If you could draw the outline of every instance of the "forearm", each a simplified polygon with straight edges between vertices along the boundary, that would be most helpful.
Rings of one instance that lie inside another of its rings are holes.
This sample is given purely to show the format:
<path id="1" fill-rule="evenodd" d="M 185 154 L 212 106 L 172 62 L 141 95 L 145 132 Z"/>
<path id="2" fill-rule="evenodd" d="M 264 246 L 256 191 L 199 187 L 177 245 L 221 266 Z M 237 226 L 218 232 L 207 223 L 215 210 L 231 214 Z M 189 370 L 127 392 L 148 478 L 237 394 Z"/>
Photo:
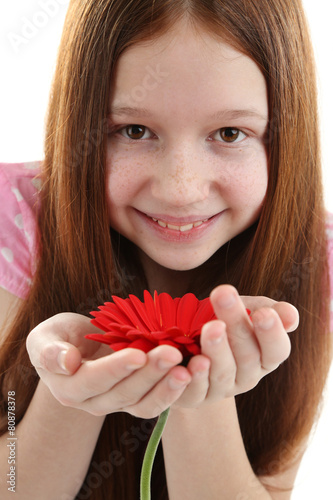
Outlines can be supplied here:
<path id="1" fill-rule="evenodd" d="M 271 496 L 255 476 L 246 455 L 239 427 L 234 399 L 231 398 L 205 408 L 171 410 L 162 438 L 168 489 L 170 500 L 200 500 L 208 498 L 212 500 L 225 500 L 246 498 L 248 500 L 271 500 Z"/>
<path id="2" fill-rule="evenodd" d="M 69 500 L 74 499 L 84 479 L 105 417 L 96 417 L 86 412 L 63 406 L 54 398 L 47 387 L 40 381 L 30 405 L 24 417 L 16 429 L 16 500 L 26 499 L 43 500 Z M 8 459 L 7 435 L 3 435 L 0 440 L 0 468 L 1 472 L 0 485 L 0 497 L 4 500 L 11 498 L 12 493 L 8 489 L 6 474 L 9 470 Z"/>

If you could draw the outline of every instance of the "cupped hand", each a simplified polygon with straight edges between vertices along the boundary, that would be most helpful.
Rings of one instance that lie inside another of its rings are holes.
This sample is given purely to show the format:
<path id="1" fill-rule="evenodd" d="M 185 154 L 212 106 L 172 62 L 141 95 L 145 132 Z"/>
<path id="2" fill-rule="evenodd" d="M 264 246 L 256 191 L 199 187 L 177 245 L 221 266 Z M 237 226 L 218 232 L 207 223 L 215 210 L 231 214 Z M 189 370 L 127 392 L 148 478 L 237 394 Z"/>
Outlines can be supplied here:
<path id="1" fill-rule="evenodd" d="M 229 285 L 221 285 L 213 290 L 210 297 L 217 319 L 204 325 L 201 335 L 201 354 L 192 358 L 187 367 L 192 377 L 192 380 L 177 402 L 176 407 L 197 407 L 203 404 L 235 396 L 248 391 L 255 387 L 263 377 L 278 368 L 280 364 L 288 358 L 291 350 L 290 339 L 288 333 L 293 331 L 298 327 L 299 317 L 297 309 L 289 303 L 283 302 L 277 302 L 267 297 L 257 297 L 239 296 L 236 289 Z M 250 309 L 251 314 L 250 320 L 246 308 Z"/>
<path id="2" fill-rule="evenodd" d="M 27 339 L 27 348 L 31 361 L 43 382 L 47 385 L 54 397 L 63 405 L 81 409 L 95 415 L 105 415 L 113 412 L 124 411 L 138 417 L 147 418 L 155 417 L 172 404 L 182 407 L 193 407 L 234 396 L 252 389 L 266 375 L 277 368 L 290 355 L 290 340 L 287 333 L 295 330 L 298 325 L 298 312 L 292 305 L 284 302 L 276 302 L 266 297 L 240 297 L 234 287 L 222 284 L 211 292 L 211 300 L 217 319 L 204 325 L 201 336 L 202 354 L 192 357 L 187 367 L 179 366 L 182 360 L 181 353 L 175 348 L 167 345 L 159 346 L 146 354 L 139 350 L 130 348 L 113 353 L 108 346 L 85 339 L 85 334 L 101 331 L 90 323 L 89 318 L 75 313 L 61 313 L 45 321 L 32 330 Z M 252 311 L 251 320 L 246 311 L 246 307 Z"/>
<path id="3" fill-rule="evenodd" d="M 85 334 L 101 331 L 90 323 L 89 318 L 75 313 L 61 313 L 43 322 L 31 331 L 27 339 L 27 348 L 31 361 L 43 382 L 47 385 L 52 394 L 62 405 L 84 410 L 94 415 L 100 416 L 119 411 L 124 411 L 141 418 L 154 418 L 176 401 L 192 379 L 189 372 L 184 366 L 177 366 L 182 360 L 182 354 L 175 348 L 167 345 L 159 346 L 147 354 L 137 349 L 128 348 L 117 352 L 110 351 L 108 346 L 85 339 Z"/>

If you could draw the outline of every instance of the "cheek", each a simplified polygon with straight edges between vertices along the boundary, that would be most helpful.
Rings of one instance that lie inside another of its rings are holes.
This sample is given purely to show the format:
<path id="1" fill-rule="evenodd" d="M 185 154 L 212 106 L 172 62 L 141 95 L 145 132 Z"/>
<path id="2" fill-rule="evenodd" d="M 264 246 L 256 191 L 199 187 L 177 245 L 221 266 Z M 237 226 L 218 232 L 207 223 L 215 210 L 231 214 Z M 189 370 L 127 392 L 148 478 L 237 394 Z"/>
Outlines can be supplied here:
<path id="1" fill-rule="evenodd" d="M 268 181 L 268 175 L 267 158 L 265 152 L 259 155 L 246 155 L 239 161 L 228 166 L 229 167 L 224 174 L 224 186 L 222 181 L 221 185 L 225 195 L 230 203 L 241 208 L 251 208 L 255 210 L 262 204 L 266 193 Z"/>
<path id="2" fill-rule="evenodd" d="M 251 207 L 255 209 L 262 204 L 266 193 L 268 180 L 267 169 L 260 168 L 254 169 L 247 175 L 242 178 L 237 179 L 237 181 L 234 186 L 234 191 L 237 192 L 238 199 L 240 204 L 245 207 Z"/>
<path id="3" fill-rule="evenodd" d="M 112 161 L 108 158 L 107 166 L 106 183 L 107 197 L 109 205 L 118 206 L 124 205 L 134 196 L 142 177 L 140 174 L 144 169 L 143 165 L 136 161 L 130 161 L 125 157 L 123 158 L 118 158 Z"/>
<path id="4" fill-rule="evenodd" d="M 124 172 L 124 174 L 118 175 L 113 172 L 107 175 L 106 187 L 107 191 L 107 198 L 109 205 L 118 206 L 125 204 L 127 199 L 130 197 L 132 191 L 130 181 L 131 177 Z"/>

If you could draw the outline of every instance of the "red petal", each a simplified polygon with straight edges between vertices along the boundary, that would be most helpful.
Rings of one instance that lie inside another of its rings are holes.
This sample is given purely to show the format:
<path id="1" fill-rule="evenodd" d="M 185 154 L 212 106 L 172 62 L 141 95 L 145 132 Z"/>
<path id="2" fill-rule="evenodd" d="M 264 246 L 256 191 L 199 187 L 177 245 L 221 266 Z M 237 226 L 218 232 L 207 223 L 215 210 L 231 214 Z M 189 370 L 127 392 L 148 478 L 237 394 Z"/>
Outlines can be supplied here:
<path id="1" fill-rule="evenodd" d="M 129 347 L 139 349 L 145 352 L 149 352 L 151 350 L 156 347 L 157 344 L 152 344 L 154 343 L 150 342 L 145 339 L 138 339 L 127 346 Z"/>
<path id="2" fill-rule="evenodd" d="M 180 297 L 177 297 L 173 299 L 173 300 L 175 307 L 176 312 L 177 312 L 178 306 L 181 299 Z"/>
<path id="3" fill-rule="evenodd" d="M 109 343 L 116 342 L 128 342 L 128 337 L 124 335 L 119 335 L 111 333 L 107 334 L 106 333 L 108 340 L 109 338 Z"/>
<path id="4" fill-rule="evenodd" d="M 169 294 L 165 293 L 161 293 L 159 296 L 159 302 L 160 310 L 162 321 L 162 327 L 166 329 L 176 326 L 176 308 L 174 302 L 172 298 Z"/>
<path id="5" fill-rule="evenodd" d="M 166 331 L 162 332 L 154 332 L 154 336 L 157 335 L 159 335 L 161 339 L 162 338 L 162 334 L 164 338 L 171 338 L 171 339 L 177 336 L 182 336 L 183 334 L 182 330 L 175 326 L 172 327 L 167 329 Z"/>
<path id="6" fill-rule="evenodd" d="M 158 330 L 159 326 L 156 320 L 155 313 L 155 309 L 153 315 L 149 315 L 147 309 L 146 304 L 142 303 L 137 297 L 133 295 L 129 295 L 131 301 L 133 306 L 146 325 L 148 330 L 151 331 Z"/>
<path id="7" fill-rule="evenodd" d="M 184 333 L 188 333 L 190 330 L 191 323 L 197 310 L 199 300 L 192 293 L 188 293 L 183 296 L 180 301 L 178 305 L 177 312 L 177 325 Z"/>
<path id="8" fill-rule="evenodd" d="M 162 327 L 162 320 L 160 308 L 159 301 L 159 299 L 157 291 L 155 289 L 154 296 L 154 300 L 155 312 L 156 318 L 160 327 Z"/>
<path id="9" fill-rule="evenodd" d="M 193 343 L 186 346 L 187 351 L 192 355 L 197 355 L 201 353 L 201 349 L 198 345 Z"/>
<path id="10" fill-rule="evenodd" d="M 84 338 L 88 339 L 93 340 L 106 344 L 110 344 L 109 340 L 108 340 L 104 334 L 88 334 L 84 336 L 86 337 Z"/>
<path id="11" fill-rule="evenodd" d="M 86 338 L 104 343 L 105 344 L 110 344 L 113 342 L 119 342 L 124 341 L 127 339 L 123 336 L 116 335 L 105 333 L 107 334 L 89 334 L 84 337 Z"/>
<path id="12" fill-rule="evenodd" d="M 113 332 L 117 332 L 125 336 L 127 333 L 128 332 L 133 330 L 138 331 L 133 325 L 127 325 L 115 323 L 111 323 L 110 322 L 108 331 Z"/>
<path id="13" fill-rule="evenodd" d="M 92 312 L 91 314 L 97 318 L 101 316 L 102 316 L 118 323 L 127 323 L 129 322 L 129 318 L 116 306 L 116 304 L 108 302 L 101 306 L 99 306 L 100 311 Z"/>
<path id="14" fill-rule="evenodd" d="M 95 319 L 92 319 L 91 322 L 93 325 L 99 328 L 104 331 L 108 331 L 109 329 L 109 320 L 107 323 L 104 318 L 103 321 Z"/>
<path id="15" fill-rule="evenodd" d="M 150 293 L 146 290 L 144 290 L 144 302 L 147 313 L 149 317 L 154 319 L 154 324 L 156 321 L 157 329 L 161 328 L 157 319 L 155 305 L 154 301 Z"/>
<path id="16" fill-rule="evenodd" d="M 131 329 L 133 330 L 128 331 L 126 335 L 128 339 L 135 340 L 139 338 L 145 338 L 150 339 L 152 336 L 153 335 L 149 332 L 141 332 L 137 330 Z"/>
<path id="17" fill-rule="evenodd" d="M 169 338 L 169 335 L 165 334 L 167 333 L 162 331 L 149 333 L 143 332 L 138 332 L 131 331 L 130 334 L 131 338 L 137 338 L 141 337 L 145 338 L 150 339 L 153 341 L 158 340 L 165 339 Z"/>
<path id="18" fill-rule="evenodd" d="M 113 298 L 114 302 L 118 307 L 129 319 L 132 324 L 140 330 L 147 330 L 147 327 L 141 319 L 134 308 L 130 299 L 122 299 L 116 296 L 111 297 Z"/>
<path id="19" fill-rule="evenodd" d="M 193 339 L 187 336 L 182 336 L 180 337 L 176 337 L 172 340 L 175 342 L 181 344 L 191 344 L 193 343 Z"/>
<path id="20" fill-rule="evenodd" d="M 160 340 L 158 343 L 158 345 L 169 345 L 173 347 L 176 347 L 178 349 L 180 347 L 177 343 L 172 341 L 173 340 L 164 339 L 166 340 Z"/>
<path id="21" fill-rule="evenodd" d="M 201 334 L 201 329 L 204 324 L 213 319 L 217 319 L 215 314 L 209 298 L 207 298 L 200 301 L 197 311 L 193 318 L 190 328 L 190 335 L 192 335 L 199 330 Z"/>
<path id="22" fill-rule="evenodd" d="M 110 348 L 114 350 L 114 351 L 118 351 L 132 346 L 130 345 L 132 344 L 124 342 L 120 342 L 118 343 L 114 343 L 110 345 Z"/>

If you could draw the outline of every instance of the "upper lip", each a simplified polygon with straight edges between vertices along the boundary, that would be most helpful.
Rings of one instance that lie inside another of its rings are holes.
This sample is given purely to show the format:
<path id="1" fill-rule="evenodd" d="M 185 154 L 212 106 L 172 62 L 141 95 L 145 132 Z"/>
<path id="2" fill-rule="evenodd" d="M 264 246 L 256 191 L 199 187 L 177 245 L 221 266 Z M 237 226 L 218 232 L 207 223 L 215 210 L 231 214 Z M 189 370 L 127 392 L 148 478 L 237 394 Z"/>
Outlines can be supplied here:
<path id="1" fill-rule="evenodd" d="M 217 214 L 213 214 L 205 215 L 207 214 L 199 215 L 191 215 L 179 217 L 175 217 L 170 215 L 164 214 L 155 213 L 141 212 L 143 213 L 149 217 L 155 219 L 168 223 L 173 223 L 180 226 L 200 221 L 204 221 L 211 218 L 212 217 Z"/>

